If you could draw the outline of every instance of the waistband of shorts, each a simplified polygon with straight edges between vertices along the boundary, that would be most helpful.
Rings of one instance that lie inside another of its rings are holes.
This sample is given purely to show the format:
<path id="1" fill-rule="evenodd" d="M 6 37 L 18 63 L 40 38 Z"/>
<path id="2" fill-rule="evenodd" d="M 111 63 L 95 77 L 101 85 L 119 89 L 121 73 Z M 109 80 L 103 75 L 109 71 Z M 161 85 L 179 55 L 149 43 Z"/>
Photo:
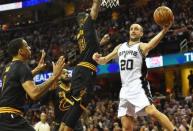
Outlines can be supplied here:
<path id="1" fill-rule="evenodd" d="M 23 112 L 17 109 L 10 107 L 0 107 L 0 114 L 5 113 L 11 113 L 21 115 L 23 115 Z"/>
<path id="2" fill-rule="evenodd" d="M 97 70 L 96 66 L 88 62 L 81 62 L 77 65 L 80 66 L 82 66 L 90 69 L 96 72 L 96 68 Z"/>

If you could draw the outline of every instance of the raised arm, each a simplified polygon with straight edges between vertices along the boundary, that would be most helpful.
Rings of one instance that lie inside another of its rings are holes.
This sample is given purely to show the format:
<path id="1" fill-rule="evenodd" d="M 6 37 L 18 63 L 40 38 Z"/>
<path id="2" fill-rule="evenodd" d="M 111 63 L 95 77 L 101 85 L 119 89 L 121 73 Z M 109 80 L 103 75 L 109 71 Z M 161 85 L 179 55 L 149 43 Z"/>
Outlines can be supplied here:
<path id="1" fill-rule="evenodd" d="M 102 55 L 97 53 L 93 54 L 93 60 L 94 60 L 99 64 L 105 64 L 109 62 L 111 60 L 117 57 L 118 56 L 117 52 L 118 54 L 118 50 L 120 46 L 119 44 L 118 46 L 116 46 L 112 52 L 107 55 L 103 57 L 102 56 Z"/>
<path id="2" fill-rule="evenodd" d="M 90 15 L 92 20 L 96 20 L 98 16 L 98 13 L 100 8 L 101 0 L 93 0 L 93 3 L 91 9 Z"/>
<path id="3" fill-rule="evenodd" d="M 170 25 L 166 26 L 164 26 L 162 30 L 154 37 L 147 43 L 143 44 L 140 45 L 140 49 L 141 49 L 144 55 L 147 55 L 149 51 L 156 47 L 159 43 L 161 40 L 165 35 L 168 31 L 172 24 L 172 22 Z"/>
<path id="4" fill-rule="evenodd" d="M 33 76 L 34 76 L 41 71 L 46 67 L 46 65 L 44 61 L 46 54 L 44 50 L 41 50 L 41 57 L 38 63 L 37 67 L 36 67 L 31 71 Z"/>
<path id="5" fill-rule="evenodd" d="M 34 100 L 38 100 L 47 90 L 48 92 L 49 87 L 50 89 L 52 85 L 55 81 L 57 81 L 58 78 L 61 74 L 63 68 L 65 64 L 64 61 L 64 57 L 60 57 L 56 64 L 53 63 L 53 74 L 48 80 L 43 83 L 39 85 L 35 85 L 34 81 L 28 80 L 23 82 L 22 85 L 24 89 L 33 101 Z"/>

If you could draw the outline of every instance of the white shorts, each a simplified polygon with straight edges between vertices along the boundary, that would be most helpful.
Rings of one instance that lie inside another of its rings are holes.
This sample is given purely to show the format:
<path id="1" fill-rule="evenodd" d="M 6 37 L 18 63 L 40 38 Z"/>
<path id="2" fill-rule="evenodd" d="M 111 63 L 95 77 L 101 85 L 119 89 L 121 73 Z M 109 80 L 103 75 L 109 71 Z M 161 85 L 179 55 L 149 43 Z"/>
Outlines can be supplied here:
<path id="1" fill-rule="evenodd" d="M 151 96 L 148 96 L 144 89 L 140 89 L 142 90 L 135 94 L 128 94 L 127 97 L 121 97 L 123 91 L 120 92 L 120 100 L 118 110 L 118 117 L 121 117 L 126 115 L 135 117 L 138 116 L 145 116 L 146 114 L 144 108 L 147 106 L 151 105 L 152 101 Z"/>

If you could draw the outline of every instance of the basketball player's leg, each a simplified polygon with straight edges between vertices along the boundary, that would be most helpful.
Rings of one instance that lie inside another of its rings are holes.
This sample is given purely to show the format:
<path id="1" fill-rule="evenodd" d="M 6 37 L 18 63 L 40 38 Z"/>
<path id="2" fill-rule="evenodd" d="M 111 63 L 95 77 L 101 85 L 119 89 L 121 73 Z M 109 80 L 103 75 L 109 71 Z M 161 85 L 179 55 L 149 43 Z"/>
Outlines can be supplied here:
<path id="1" fill-rule="evenodd" d="M 35 130 L 22 116 L 15 114 L 3 113 L 1 114 L 0 112 L 0 131 L 35 131 Z"/>
<path id="2" fill-rule="evenodd" d="M 72 88 L 71 100 L 74 101 L 74 104 L 69 108 L 65 114 L 67 114 L 63 119 L 63 121 L 65 124 L 64 130 L 62 131 L 71 131 L 75 128 L 76 124 L 78 121 L 83 112 L 87 112 L 87 108 L 86 108 L 89 102 L 90 102 L 94 95 L 93 88 L 95 77 L 92 76 L 95 75 L 91 70 L 80 66 L 77 66 L 73 72 L 73 76 L 71 80 L 71 90 Z"/>
<path id="3" fill-rule="evenodd" d="M 65 124 L 64 122 L 61 122 L 59 129 L 59 130 L 56 131 L 73 131 L 71 130 L 78 131 L 83 131 L 83 127 L 81 122 L 82 121 L 78 120 L 74 128 L 73 129 Z"/>
<path id="4" fill-rule="evenodd" d="M 134 125 L 134 118 L 132 116 L 128 116 L 126 115 L 121 117 L 122 131 L 133 131 Z"/>
<path id="5" fill-rule="evenodd" d="M 118 110 L 118 116 L 121 120 L 122 128 L 123 131 L 132 131 L 134 126 L 134 117 L 133 117 L 135 114 L 135 110 L 133 105 L 126 99 L 120 98 Z"/>
<path id="6" fill-rule="evenodd" d="M 83 112 L 87 112 L 87 109 L 86 108 L 88 104 L 91 100 L 92 96 L 91 92 L 86 92 L 86 87 L 80 91 L 79 97 L 78 98 L 76 94 L 72 95 L 72 97 L 74 100 L 74 105 L 70 107 L 66 113 L 65 118 L 62 118 L 65 120 L 63 120 L 65 124 L 65 128 L 64 126 L 63 131 L 72 131 L 74 128 L 75 130 L 78 123 L 79 119 Z M 83 92 L 85 91 L 86 93 Z M 85 95 L 82 95 L 83 94 Z"/>
<path id="7" fill-rule="evenodd" d="M 139 99 L 143 100 L 144 105 L 143 108 L 145 112 L 147 115 L 152 117 L 159 121 L 161 125 L 165 128 L 170 131 L 173 131 L 175 128 L 173 124 L 171 122 L 167 116 L 157 110 L 155 106 L 153 105 L 153 101 L 150 89 L 150 87 L 147 81 L 142 81 L 143 84 L 141 89 L 142 92 L 137 95 L 139 96 L 135 99 Z M 140 107 L 139 105 L 138 107 Z"/>
<path id="8" fill-rule="evenodd" d="M 68 114 L 65 119 L 63 125 L 61 126 L 59 131 L 72 131 L 74 128 L 81 115 L 83 111 L 77 102 L 76 104 L 69 109 L 66 113 Z"/>
<path id="9" fill-rule="evenodd" d="M 152 117 L 159 121 L 161 125 L 169 131 L 174 131 L 175 129 L 174 125 L 172 123 L 166 115 L 157 110 L 155 106 L 153 105 L 154 104 L 150 105 L 146 107 L 145 108 L 145 112 L 146 112 L 148 116 Z"/>

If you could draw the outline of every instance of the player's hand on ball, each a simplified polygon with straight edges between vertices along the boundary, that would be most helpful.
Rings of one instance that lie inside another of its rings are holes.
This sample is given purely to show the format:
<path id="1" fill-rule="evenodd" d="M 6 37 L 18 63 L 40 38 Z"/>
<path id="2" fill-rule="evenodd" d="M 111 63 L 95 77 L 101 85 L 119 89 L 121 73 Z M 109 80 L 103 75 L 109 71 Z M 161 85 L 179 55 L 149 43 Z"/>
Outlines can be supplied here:
<path id="1" fill-rule="evenodd" d="M 174 20 L 174 16 L 172 11 L 169 7 L 165 6 L 159 6 L 154 12 L 153 16 L 155 23 L 156 23 L 162 27 L 166 26 L 167 28 L 171 26 L 171 22 L 172 24 Z"/>
<path id="2" fill-rule="evenodd" d="M 164 25 L 163 28 L 164 32 L 168 32 L 169 28 L 172 26 L 173 22 L 174 21 L 170 22 L 170 24 Z"/>

